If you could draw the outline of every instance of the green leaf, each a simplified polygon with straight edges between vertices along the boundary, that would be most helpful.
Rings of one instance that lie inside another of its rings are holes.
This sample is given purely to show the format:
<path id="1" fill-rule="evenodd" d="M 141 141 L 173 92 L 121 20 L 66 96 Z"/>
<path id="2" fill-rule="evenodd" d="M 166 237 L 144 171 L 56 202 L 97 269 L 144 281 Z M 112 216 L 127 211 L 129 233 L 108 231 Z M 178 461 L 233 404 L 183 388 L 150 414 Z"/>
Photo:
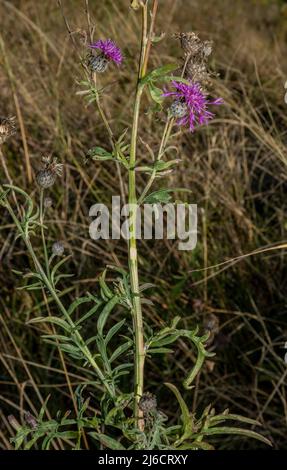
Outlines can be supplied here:
<path id="1" fill-rule="evenodd" d="M 178 192 L 176 191 L 192 193 L 190 192 L 193 192 L 189 190 L 184 188 L 178 188 L 168 189 L 164 188 L 157 191 L 155 191 L 151 193 L 146 196 L 143 202 L 146 203 L 150 204 L 157 203 L 168 203 L 172 198 L 169 193 Z"/>
<path id="2" fill-rule="evenodd" d="M 154 101 L 159 104 L 162 104 L 164 100 L 164 98 L 162 90 L 154 85 L 155 84 L 151 83 L 149 85 L 149 92 L 152 99 Z"/>
<path id="3" fill-rule="evenodd" d="M 7 190 L 1 193 L 0 196 L 0 202 L 5 200 L 6 199 L 8 194 L 9 194 L 10 190 L 11 189 L 7 189 Z"/>
<path id="4" fill-rule="evenodd" d="M 173 353 L 173 350 L 171 349 L 160 347 L 162 348 L 154 348 L 148 349 L 148 353 L 153 354 L 162 354 Z"/>
<path id="5" fill-rule="evenodd" d="M 123 363 L 125 364 L 121 364 L 117 366 L 117 367 L 113 369 L 113 375 L 116 376 L 117 376 L 117 374 L 121 371 L 125 369 L 129 369 L 133 368 L 134 364 L 132 363 Z"/>
<path id="6" fill-rule="evenodd" d="M 126 450 L 124 446 L 119 442 L 111 437 L 104 434 L 93 432 L 92 432 L 88 434 L 106 447 L 113 450 Z"/>
<path id="7" fill-rule="evenodd" d="M 189 85 L 190 85 L 190 81 L 179 76 L 165 76 L 160 79 L 166 82 L 174 81 L 182 83 Z"/>
<path id="8" fill-rule="evenodd" d="M 65 257 L 58 262 L 54 267 L 51 272 L 51 279 L 53 283 L 55 282 L 54 279 L 57 271 L 67 260 L 71 258 L 71 255 L 69 255 Z"/>
<path id="9" fill-rule="evenodd" d="M 132 346 L 133 342 L 132 340 L 128 340 L 128 341 L 118 347 L 114 352 L 110 358 L 109 361 L 111 363 L 117 359 L 118 357 L 124 353 Z"/>
<path id="10" fill-rule="evenodd" d="M 204 344 L 208 338 L 209 335 L 205 335 L 201 337 L 195 335 L 197 334 L 198 328 L 193 331 L 183 330 L 177 330 L 180 332 L 180 336 L 190 339 L 197 349 L 197 355 L 196 362 L 193 368 L 184 381 L 183 384 L 186 389 L 192 389 L 191 384 L 201 369 L 203 365 L 204 361 L 206 357 L 213 357 L 215 353 L 210 353 L 206 351 Z"/>
<path id="11" fill-rule="evenodd" d="M 59 326 L 70 333 L 71 331 L 71 326 L 64 320 L 60 318 L 52 316 L 48 316 L 50 317 L 39 317 L 32 319 L 27 322 L 27 324 L 49 323 L 55 324 Z"/>
<path id="12" fill-rule="evenodd" d="M 77 347 L 70 344 L 62 343 L 60 345 L 59 343 L 59 348 L 64 352 L 68 354 L 72 357 L 76 359 L 83 359 L 83 354 Z"/>
<path id="13" fill-rule="evenodd" d="M 167 76 L 170 73 L 179 68 L 177 64 L 168 64 L 155 69 L 142 78 L 140 83 L 143 85 Z"/>
<path id="14" fill-rule="evenodd" d="M 186 437 L 191 435 L 192 433 L 193 422 L 192 421 L 189 410 L 181 394 L 175 385 L 174 385 L 170 383 L 165 383 L 166 386 L 173 392 L 177 399 L 180 406 L 181 412 L 181 418 L 183 422 L 184 432 L 184 436 Z"/>
<path id="15" fill-rule="evenodd" d="M 155 348 L 157 347 L 161 347 L 170 344 L 174 342 L 179 338 L 180 334 L 176 332 L 161 338 L 158 338 L 158 340 L 155 336 L 155 339 L 151 341 L 150 346 L 151 347 Z"/>
<path id="16" fill-rule="evenodd" d="M 107 269 L 105 269 L 101 275 L 99 277 L 99 282 L 101 289 L 101 294 L 104 300 L 107 300 L 112 298 L 113 297 L 113 293 L 109 287 L 108 286 L 105 280 Z"/>
<path id="17" fill-rule="evenodd" d="M 42 335 L 41 337 L 45 340 L 51 340 L 60 341 L 64 341 L 68 342 L 72 340 L 71 339 L 63 335 L 59 335 L 55 334 L 56 335 L 50 334 L 46 334 L 48 335 Z"/>
<path id="18" fill-rule="evenodd" d="M 88 151 L 87 156 L 92 158 L 94 160 L 110 160 L 114 159 L 114 155 L 103 148 L 101 147 L 96 146 Z"/>
<path id="19" fill-rule="evenodd" d="M 175 448 L 175 450 L 214 450 L 214 447 L 211 445 L 205 442 L 201 442 L 195 442 L 191 443 L 183 444 L 178 447 Z"/>
<path id="20" fill-rule="evenodd" d="M 144 199 L 144 203 L 149 204 L 159 203 L 163 203 L 164 204 L 169 202 L 172 198 L 172 197 L 169 193 L 172 191 L 167 189 L 163 189 L 151 193 Z"/>
<path id="21" fill-rule="evenodd" d="M 117 295 L 115 295 L 106 305 L 100 315 L 97 322 L 97 328 L 99 335 L 103 335 L 103 329 L 109 315 L 117 303 L 118 303 L 119 299 Z"/>
<path id="22" fill-rule="evenodd" d="M 73 303 L 69 306 L 68 313 L 70 315 L 71 315 L 77 307 L 83 303 L 85 303 L 93 301 L 95 298 L 91 295 L 89 293 L 89 295 L 81 297 L 72 302 Z"/>
<path id="23" fill-rule="evenodd" d="M 209 426 L 211 426 L 215 424 L 217 424 L 222 421 L 229 420 L 237 421 L 252 425 L 258 426 L 262 426 L 262 424 L 256 420 L 238 415 L 236 414 L 227 414 L 223 413 L 210 418 L 209 419 Z"/>
<path id="24" fill-rule="evenodd" d="M 203 432 L 198 434 L 193 437 L 199 437 L 203 435 L 205 436 L 208 435 L 220 435 L 224 434 L 235 435 L 239 435 L 244 436 L 258 440 L 272 447 L 272 443 L 268 439 L 261 435 L 253 431 L 245 429 L 233 427 L 219 427 L 217 428 L 213 428 L 204 430 Z"/>
<path id="25" fill-rule="evenodd" d="M 102 301 L 98 301 L 98 303 L 92 307 L 89 311 L 80 318 L 75 324 L 77 326 L 84 322 L 85 321 L 97 312 L 97 311 L 102 304 Z"/>
<path id="26" fill-rule="evenodd" d="M 108 332 L 105 338 L 105 345 L 107 346 L 110 341 L 115 334 L 119 331 L 124 324 L 126 320 L 124 319 L 114 325 L 113 326 Z"/>

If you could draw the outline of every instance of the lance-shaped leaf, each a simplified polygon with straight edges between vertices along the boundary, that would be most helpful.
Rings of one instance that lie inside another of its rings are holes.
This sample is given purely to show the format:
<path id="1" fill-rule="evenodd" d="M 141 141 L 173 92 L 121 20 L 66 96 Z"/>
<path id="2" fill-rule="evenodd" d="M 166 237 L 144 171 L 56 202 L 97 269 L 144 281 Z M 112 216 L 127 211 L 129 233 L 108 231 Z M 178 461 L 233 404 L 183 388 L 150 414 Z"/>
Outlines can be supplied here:
<path id="1" fill-rule="evenodd" d="M 126 450 L 124 446 L 118 441 L 114 439 L 107 435 L 99 433 L 93 432 L 92 432 L 88 434 L 109 449 L 116 450 Z"/>
<path id="2" fill-rule="evenodd" d="M 170 383 L 165 383 L 166 386 L 173 392 L 177 399 L 180 406 L 181 412 L 181 417 L 183 424 L 183 432 L 181 437 L 175 443 L 176 446 L 180 444 L 185 440 L 191 437 L 193 432 L 193 420 L 188 408 L 188 407 L 179 391 L 176 386 Z"/>
<path id="3" fill-rule="evenodd" d="M 103 330 L 109 315 L 115 306 L 119 301 L 119 299 L 117 295 L 116 295 L 111 299 L 110 299 L 108 303 L 105 306 L 98 319 L 97 324 L 97 328 L 99 335 L 103 335 Z"/>
<path id="4" fill-rule="evenodd" d="M 66 331 L 70 333 L 72 329 L 70 325 L 64 320 L 61 318 L 59 318 L 54 316 L 51 316 L 47 317 L 39 317 L 32 319 L 27 322 L 27 324 L 31 324 L 48 323 L 56 324 L 57 325 L 64 329 Z"/>

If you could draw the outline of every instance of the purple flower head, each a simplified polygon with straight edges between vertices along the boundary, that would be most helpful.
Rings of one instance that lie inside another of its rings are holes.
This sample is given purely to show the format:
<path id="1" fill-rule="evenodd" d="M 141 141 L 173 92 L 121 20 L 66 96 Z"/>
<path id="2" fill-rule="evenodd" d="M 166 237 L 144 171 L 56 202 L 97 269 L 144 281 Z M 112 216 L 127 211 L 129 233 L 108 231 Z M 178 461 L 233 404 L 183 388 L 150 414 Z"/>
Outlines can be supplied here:
<path id="1" fill-rule="evenodd" d="M 104 56 L 107 60 L 115 62 L 118 66 L 122 63 L 122 59 L 123 59 L 121 51 L 111 39 L 106 39 L 108 40 L 98 40 L 97 42 L 93 43 L 88 46 L 89 47 L 93 49 L 99 49 Z"/>
<path id="2" fill-rule="evenodd" d="M 207 124 L 214 116 L 214 114 L 208 110 L 209 105 L 219 105 L 223 103 L 223 99 L 219 98 L 212 100 L 208 100 L 206 94 L 202 89 L 199 83 L 193 83 L 191 80 L 189 84 L 173 81 L 172 84 L 175 90 L 170 92 L 166 92 L 162 95 L 166 97 L 170 96 L 174 97 L 176 102 L 186 104 L 186 114 L 178 119 L 177 124 L 183 126 L 188 125 L 191 132 L 193 132 L 196 126 Z"/>

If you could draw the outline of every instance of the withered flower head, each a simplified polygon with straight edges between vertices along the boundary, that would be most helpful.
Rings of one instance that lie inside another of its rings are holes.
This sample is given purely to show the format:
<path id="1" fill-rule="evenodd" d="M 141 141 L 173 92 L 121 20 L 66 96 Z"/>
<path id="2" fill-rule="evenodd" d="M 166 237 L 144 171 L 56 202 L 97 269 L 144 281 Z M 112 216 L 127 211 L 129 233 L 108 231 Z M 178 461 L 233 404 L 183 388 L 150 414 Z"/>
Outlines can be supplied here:
<path id="1" fill-rule="evenodd" d="M 184 52 L 184 58 L 183 56 L 184 63 L 183 72 L 185 78 L 190 79 L 194 82 L 200 83 L 202 85 L 208 85 L 210 81 L 210 77 L 211 75 L 207 67 L 207 61 L 212 52 L 212 41 L 203 41 L 193 32 L 188 33 L 179 33 L 174 35 L 174 37 L 180 40 L 181 46 Z"/>
<path id="2" fill-rule="evenodd" d="M 184 51 L 186 55 L 191 56 L 201 56 L 201 58 L 207 57 L 211 54 L 212 50 L 212 41 L 201 41 L 199 37 L 193 32 L 187 33 L 178 33 L 173 36 L 181 41 L 181 46 Z"/>
<path id="3" fill-rule="evenodd" d="M 49 197 L 45 197 L 43 203 L 44 201 L 44 208 L 48 209 L 48 208 L 52 207 L 53 203 L 52 199 Z"/>
<path id="4" fill-rule="evenodd" d="M 58 176 L 62 176 L 63 164 L 61 164 L 57 163 L 57 158 L 53 158 L 50 156 L 47 157 L 43 157 L 42 160 L 44 164 L 43 168 L 37 172 L 36 177 L 37 182 L 39 186 L 43 188 L 47 188 L 51 186 L 55 183 L 57 175 Z"/>
<path id="5" fill-rule="evenodd" d="M 151 392 L 145 392 L 140 399 L 139 403 L 139 407 L 141 411 L 145 414 L 147 414 L 151 412 L 156 411 L 157 407 L 157 401 L 156 396 L 150 393 Z"/>
<path id="6" fill-rule="evenodd" d="M 15 134 L 15 127 L 16 129 L 15 122 L 16 117 L 11 117 L 7 118 L 0 118 L 0 145 L 4 143 L 9 137 Z"/>
<path id="7" fill-rule="evenodd" d="M 60 241 L 56 241 L 58 242 L 54 242 L 52 246 L 52 251 L 53 255 L 58 256 L 62 256 L 64 252 L 64 246 L 62 242 Z"/>

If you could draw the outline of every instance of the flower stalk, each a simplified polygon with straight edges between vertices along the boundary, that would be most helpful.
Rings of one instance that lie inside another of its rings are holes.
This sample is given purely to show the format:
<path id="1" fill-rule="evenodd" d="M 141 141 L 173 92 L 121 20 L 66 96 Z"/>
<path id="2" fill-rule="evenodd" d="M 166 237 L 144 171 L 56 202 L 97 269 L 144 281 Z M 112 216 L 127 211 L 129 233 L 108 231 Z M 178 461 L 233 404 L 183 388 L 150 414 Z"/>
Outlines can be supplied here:
<path id="1" fill-rule="evenodd" d="M 134 106 L 130 153 L 130 160 L 128 190 L 128 199 L 130 211 L 130 228 L 128 254 L 131 289 L 133 297 L 133 320 L 135 344 L 134 389 L 134 414 L 136 423 L 140 430 L 144 429 L 143 413 L 139 406 L 140 400 L 143 394 L 144 386 L 144 367 L 145 357 L 143 320 L 139 287 L 138 264 L 138 257 L 136 236 L 137 214 L 137 205 L 138 203 L 136 191 L 136 174 L 135 170 L 137 158 L 137 143 L 139 120 L 140 107 L 143 90 L 143 86 L 140 79 L 145 75 L 147 66 L 147 46 L 148 42 L 147 23 L 148 4 L 142 5 L 142 29 L 141 52 L 136 93 Z"/>

